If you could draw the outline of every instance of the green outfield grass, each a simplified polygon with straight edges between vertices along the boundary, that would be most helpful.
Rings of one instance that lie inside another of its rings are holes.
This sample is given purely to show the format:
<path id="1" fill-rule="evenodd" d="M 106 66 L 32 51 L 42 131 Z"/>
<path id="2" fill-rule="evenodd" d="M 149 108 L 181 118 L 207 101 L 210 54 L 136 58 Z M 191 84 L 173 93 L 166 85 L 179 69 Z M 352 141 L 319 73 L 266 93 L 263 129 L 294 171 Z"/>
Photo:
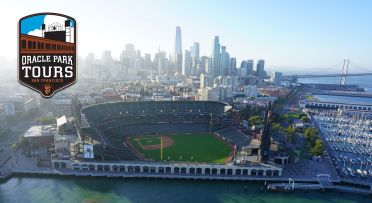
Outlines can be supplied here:
<path id="1" fill-rule="evenodd" d="M 178 135 L 172 135 L 170 136 L 175 143 L 171 146 L 163 149 L 163 160 L 170 161 L 183 161 L 213 163 L 225 163 L 232 150 L 227 144 L 212 135 L 208 134 L 197 134 L 187 135 L 182 134 Z M 160 159 L 160 149 L 150 150 L 144 150 L 138 143 L 136 140 L 136 136 L 130 139 L 132 145 L 139 151 L 147 158 L 159 161 Z M 159 144 L 161 140 L 157 137 L 137 137 L 142 145 L 145 146 L 143 143 L 148 145 Z M 152 143 L 147 142 L 151 139 Z"/>

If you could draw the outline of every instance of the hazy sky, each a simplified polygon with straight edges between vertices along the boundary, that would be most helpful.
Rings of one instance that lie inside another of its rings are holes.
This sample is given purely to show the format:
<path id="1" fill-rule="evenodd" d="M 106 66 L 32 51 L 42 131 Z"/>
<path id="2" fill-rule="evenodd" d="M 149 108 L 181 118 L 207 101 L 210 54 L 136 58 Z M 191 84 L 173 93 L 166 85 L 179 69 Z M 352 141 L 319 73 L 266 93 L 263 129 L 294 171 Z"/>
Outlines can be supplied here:
<path id="1" fill-rule="evenodd" d="M 99 58 L 103 50 L 112 50 L 113 56 L 118 57 L 125 44 L 132 43 L 144 53 L 155 53 L 159 48 L 173 54 L 174 46 L 175 28 L 178 24 L 182 29 L 183 49 L 189 49 L 194 41 L 200 42 L 200 54 L 210 55 L 213 35 L 219 35 L 221 44 L 226 46 L 231 55 L 239 60 L 251 58 L 255 59 L 264 58 L 269 67 L 298 67 L 302 68 L 317 67 L 331 67 L 341 63 L 344 58 L 349 58 L 355 63 L 367 69 L 372 69 L 372 1 L 364 0 L 355 1 L 351 0 L 259 0 L 255 1 L 243 0 L 214 1 L 210 0 L 152 0 L 94 1 L 90 0 L 82 1 L 51 1 L 39 0 L 13 1 L 1 1 L 0 15 L 2 24 L 0 35 L 0 55 L 9 58 L 17 58 L 17 21 L 23 16 L 40 12 L 55 12 L 73 16 L 77 21 L 78 45 L 79 56 L 85 56 L 90 52 L 94 52 Z"/>

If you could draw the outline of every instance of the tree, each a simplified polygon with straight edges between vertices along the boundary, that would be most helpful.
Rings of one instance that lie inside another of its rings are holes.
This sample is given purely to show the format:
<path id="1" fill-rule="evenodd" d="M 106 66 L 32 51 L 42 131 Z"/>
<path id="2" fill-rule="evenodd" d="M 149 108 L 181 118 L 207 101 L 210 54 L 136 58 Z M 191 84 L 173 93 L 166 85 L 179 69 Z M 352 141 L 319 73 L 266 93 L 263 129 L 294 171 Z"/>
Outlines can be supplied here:
<path id="1" fill-rule="evenodd" d="M 309 122 L 309 119 L 306 114 L 301 114 L 300 117 L 301 120 L 305 123 Z"/>
<path id="2" fill-rule="evenodd" d="M 17 143 L 13 143 L 11 147 L 13 151 L 17 151 L 19 148 L 19 144 Z"/>
<path id="3" fill-rule="evenodd" d="M 251 116 L 249 119 L 249 123 L 252 125 L 262 125 L 263 121 L 262 117 L 255 115 L 256 116 Z"/>
<path id="4" fill-rule="evenodd" d="M 56 122 L 56 118 L 52 116 L 46 116 L 48 117 L 43 117 L 35 119 L 37 123 L 38 122 L 42 124 L 54 124 Z"/>
<path id="5" fill-rule="evenodd" d="M 315 156 L 319 156 L 323 154 L 324 149 L 324 145 L 322 141 L 318 138 L 317 140 L 316 138 L 315 145 L 310 149 L 310 153 Z"/>
<path id="6" fill-rule="evenodd" d="M 280 124 L 278 123 L 272 123 L 272 128 L 274 132 L 278 132 L 282 131 L 282 128 Z"/>
<path id="7" fill-rule="evenodd" d="M 285 97 L 281 96 L 280 96 L 274 101 L 273 106 L 274 109 L 279 109 L 283 107 L 285 103 L 286 99 Z"/>
<path id="8" fill-rule="evenodd" d="M 304 135 L 308 142 L 311 146 L 315 145 L 315 142 L 317 138 L 316 129 L 314 128 L 306 128 L 304 132 Z"/>
<path id="9" fill-rule="evenodd" d="M 292 125 L 289 125 L 285 130 L 285 134 L 287 138 L 287 140 L 291 142 L 293 140 L 296 130 Z"/>

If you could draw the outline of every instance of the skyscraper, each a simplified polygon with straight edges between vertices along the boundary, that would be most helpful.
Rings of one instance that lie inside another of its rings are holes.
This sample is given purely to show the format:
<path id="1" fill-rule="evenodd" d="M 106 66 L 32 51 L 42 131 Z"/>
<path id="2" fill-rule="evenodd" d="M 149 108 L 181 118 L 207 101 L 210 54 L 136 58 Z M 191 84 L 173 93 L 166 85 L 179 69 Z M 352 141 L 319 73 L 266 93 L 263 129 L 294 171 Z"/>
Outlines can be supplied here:
<path id="1" fill-rule="evenodd" d="M 272 72 L 271 80 L 274 85 L 275 86 L 277 87 L 281 85 L 282 77 L 282 73 L 280 72 Z"/>
<path id="2" fill-rule="evenodd" d="M 211 57 L 211 72 L 214 77 L 218 77 L 216 76 L 220 75 L 220 49 L 219 36 L 215 36 L 213 40 L 212 52 Z"/>
<path id="3" fill-rule="evenodd" d="M 190 76 L 191 74 L 192 65 L 192 61 L 191 52 L 187 50 L 185 50 L 184 53 L 183 62 L 182 71 L 182 75 Z"/>
<path id="4" fill-rule="evenodd" d="M 261 59 L 262 60 L 258 60 L 257 62 L 256 71 L 256 75 L 257 75 L 259 79 L 264 79 L 266 75 L 266 73 L 264 69 L 264 67 L 265 61 Z"/>
<path id="5" fill-rule="evenodd" d="M 249 59 L 248 61 L 247 59 L 247 75 L 253 75 L 254 60 L 253 59 Z"/>
<path id="6" fill-rule="evenodd" d="M 182 68 L 182 44 L 181 27 L 179 26 L 176 27 L 175 45 L 174 59 L 176 72 L 181 72 Z"/>
<path id="7" fill-rule="evenodd" d="M 145 69 L 150 70 L 152 70 L 152 65 L 151 54 L 147 53 L 145 53 L 144 58 L 144 63 Z"/>
<path id="8" fill-rule="evenodd" d="M 236 58 L 230 58 L 229 72 L 228 75 L 232 76 L 236 76 Z"/>
<path id="9" fill-rule="evenodd" d="M 122 51 L 120 57 L 120 61 L 123 67 L 123 69 L 124 73 L 129 74 L 135 74 L 136 70 L 135 71 L 136 53 L 135 48 L 133 44 L 126 44 L 125 46 L 125 50 Z"/>
<path id="10" fill-rule="evenodd" d="M 102 55 L 102 60 L 105 66 L 106 65 L 112 65 L 113 61 L 113 58 L 111 54 L 111 50 L 107 50 L 103 52 Z"/>
<path id="11" fill-rule="evenodd" d="M 226 47 L 224 46 L 221 47 L 221 52 L 220 57 L 221 55 L 220 64 L 220 71 L 219 75 L 222 75 L 227 76 L 229 72 L 230 57 L 228 52 L 226 51 Z"/>
<path id="12" fill-rule="evenodd" d="M 200 60 L 199 73 L 207 73 L 211 75 L 210 65 L 210 61 L 209 57 L 205 56 L 202 56 Z"/>
<path id="13" fill-rule="evenodd" d="M 194 44 L 191 48 L 192 65 L 193 68 L 196 68 L 198 63 L 199 63 L 200 59 L 200 57 L 199 52 L 200 52 L 199 48 L 199 44 L 198 42 L 194 42 Z"/>
<path id="14" fill-rule="evenodd" d="M 168 59 L 166 53 L 166 52 L 159 50 L 157 54 L 156 52 L 154 59 L 154 64 L 156 68 L 157 66 L 157 75 L 162 75 L 168 72 L 169 70 L 169 64 Z"/>

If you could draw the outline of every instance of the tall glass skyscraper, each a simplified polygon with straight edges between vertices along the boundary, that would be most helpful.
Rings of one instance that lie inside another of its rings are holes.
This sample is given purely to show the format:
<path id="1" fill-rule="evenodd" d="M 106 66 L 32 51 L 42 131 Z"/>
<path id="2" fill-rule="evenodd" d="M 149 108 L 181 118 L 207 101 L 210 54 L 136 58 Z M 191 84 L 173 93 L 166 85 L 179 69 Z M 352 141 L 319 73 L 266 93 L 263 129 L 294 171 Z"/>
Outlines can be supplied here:
<path id="1" fill-rule="evenodd" d="M 175 55 L 178 54 L 182 54 L 182 43 L 181 28 L 182 27 L 178 26 L 176 28 L 175 44 Z"/>
<path id="2" fill-rule="evenodd" d="M 182 44 L 181 27 L 179 26 L 176 27 L 175 45 L 174 59 L 176 72 L 178 72 L 180 73 L 182 69 Z"/>
<path id="3" fill-rule="evenodd" d="M 266 75 L 266 73 L 264 69 L 264 67 L 265 61 L 261 59 L 262 60 L 258 60 L 257 63 L 256 69 L 256 73 L 259 79 L 264 79 Z"/>
<path id="4" fill-rule="evenodd" d="M 199 48 L 199 44 L 198 42 L 194 42 L 194 44 L 191 48 L 191 55 L 193 62 L 192 61 L 193 65 L 192 63 L 193 68 L 197 67 L 197 63 L 198 64 L 200 60 L 200 56 L 199 52 L 200 52 Z"/>
<path id="5" fill-rule="evenodd" d="M 187 50 L 185 50 L 184 54 L 182 70 L 182 75 L 190 76 L 191 74 L 192 65 L 192 61 L 191 52 Z"/>
<path id="6" fill-rule="evenodd" d="M 249 75 L 253 75 L 254 61 L 253 59 L 249 59 L 248 61 L 247 59 L 247 70 L 246 74 Z"/>
<path id="7" fill-rule="evenodd" d="M 226 48 L 227 47 L 223 46 L 221 48 L 221 52 L 220 56 L 221 54 L 220 63 L 220 71 L 219 75 L 222 75 L 227 76 L 229 74 L 229 70 L 230 58 L 229 54 L 226 50 Z"/>
<path id="8" fill-rule="evenodd" d="M 236 76 L 237 73 L 236 72 L 237 68 L 236 70 L 236 58 L 230 58 L 230 63 L 229 68 L 228 75 L 232 76 Z"/>
<path id="9" fill-rule="evenodd" d="M 212 52 L 211 57 L 211 66 L 212 74 L 215 78 L 216 77 L 220 75 L 220 49 L 219 36 L 215 36 L 213 40 Z"/>

